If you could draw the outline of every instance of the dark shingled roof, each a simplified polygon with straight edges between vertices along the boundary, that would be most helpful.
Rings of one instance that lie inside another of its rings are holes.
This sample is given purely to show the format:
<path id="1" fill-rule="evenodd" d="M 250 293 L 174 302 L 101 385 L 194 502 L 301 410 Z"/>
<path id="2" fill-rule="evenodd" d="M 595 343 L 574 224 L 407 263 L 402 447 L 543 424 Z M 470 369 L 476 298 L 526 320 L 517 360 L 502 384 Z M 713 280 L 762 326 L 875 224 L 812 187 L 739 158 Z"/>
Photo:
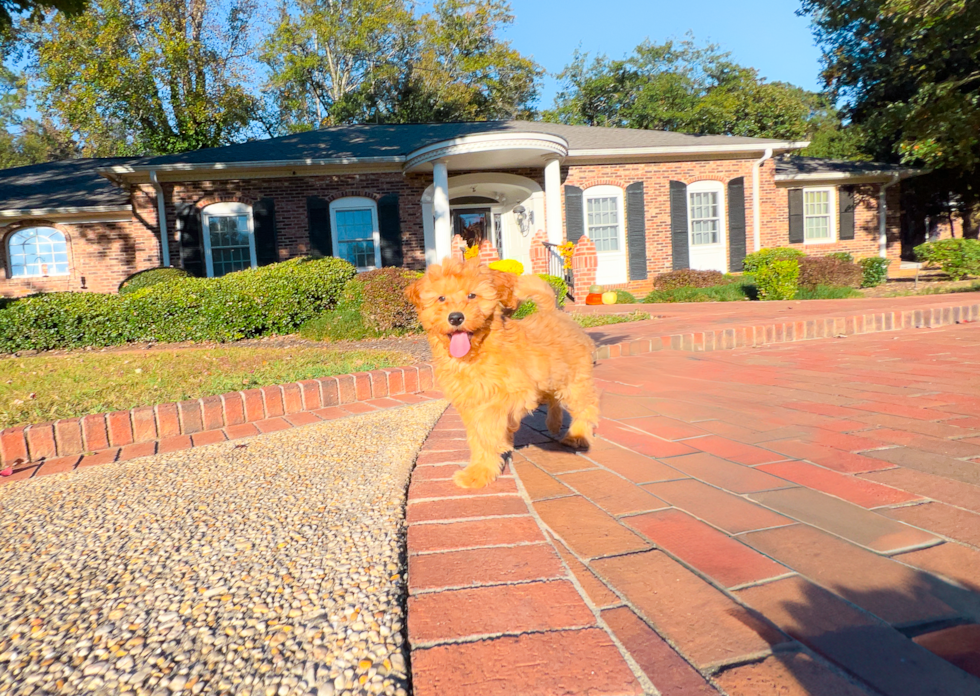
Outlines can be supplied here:
<path id="1" fill-rule="evenodd" d="M 129 193 L 99 174 L 97 168 L 133 161 L 120 158 L 103 158 L 99 159 L 79 159 L 24 166 L 0 170 L 0 210 L 20 210 L 53 209 L 104 206 L 127 206 L 129 202 Z"/>
<path id="2" fill-rule="evenodd" d="M 776 160 L 776 175 L 827 174 L 845 174 L 855 176 L 869 175 L 883 173 L 908 174 L 916 171 L 899 165 L 878 162 L 839 160 L 832 159 L 796 156 L 785 156 Z"/>
<path id="3" fill-rule="evenodd" d="M 570 150 L 730 145 L 766 145 L 786 142 L 781 140 L 715 135 L 698 136 L 672 132 L 634 129 L 578 126 L 526 121 L 490 121 L 431 124 L 370 125 L 338 126 L 270 139 L 173 155 L 146 158 L 138 163 L 144 165 L 225 163 L 390 156 L 405 156 L 423 146 L 467 135 L 498 132 L 530 132 L 556 135 L 567 140 Z"/>

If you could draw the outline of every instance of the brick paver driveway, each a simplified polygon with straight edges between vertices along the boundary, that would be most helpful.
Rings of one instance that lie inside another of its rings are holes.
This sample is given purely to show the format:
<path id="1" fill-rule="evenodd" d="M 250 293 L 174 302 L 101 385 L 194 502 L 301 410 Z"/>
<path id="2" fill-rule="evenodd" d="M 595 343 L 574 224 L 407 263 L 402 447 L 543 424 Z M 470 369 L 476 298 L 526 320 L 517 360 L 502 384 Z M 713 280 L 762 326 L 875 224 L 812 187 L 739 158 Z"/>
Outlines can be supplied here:
<path id="1" fill-rule="evenodd" d="M 604 413 L 598 444 L 585 455 L 563 451 L 544 435 L 543 417 L 529 418 L 511 471 L 488 490 L 466 495 L 447 479 L 466 452 L 459 418 L 449 411 L 430 438 L 415 470 L 409 504 L 409 625 L 415 694 L 660 694 L 962 696 L 980 693 L 980 325 L 963 325 L 709 353 L 662 352 L 602 361 L 597 370 Z"/>

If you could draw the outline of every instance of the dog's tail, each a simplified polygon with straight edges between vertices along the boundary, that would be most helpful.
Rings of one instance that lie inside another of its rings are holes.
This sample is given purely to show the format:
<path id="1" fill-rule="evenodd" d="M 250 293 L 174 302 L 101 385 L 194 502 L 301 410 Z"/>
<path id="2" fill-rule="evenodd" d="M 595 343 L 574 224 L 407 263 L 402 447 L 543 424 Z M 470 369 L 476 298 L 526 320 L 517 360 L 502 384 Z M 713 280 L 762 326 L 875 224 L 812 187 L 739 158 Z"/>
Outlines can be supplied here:
<path id="1" fill-rule="evenodd" d="M 522 275 L 518 277 L 514 293 L 515 298 L 520 301 L 531 300 L 537 305 L 539 311 L 553 311 L 557 309 L 556 300 L 554 291 L 549 283 L 536 275 Z"/>

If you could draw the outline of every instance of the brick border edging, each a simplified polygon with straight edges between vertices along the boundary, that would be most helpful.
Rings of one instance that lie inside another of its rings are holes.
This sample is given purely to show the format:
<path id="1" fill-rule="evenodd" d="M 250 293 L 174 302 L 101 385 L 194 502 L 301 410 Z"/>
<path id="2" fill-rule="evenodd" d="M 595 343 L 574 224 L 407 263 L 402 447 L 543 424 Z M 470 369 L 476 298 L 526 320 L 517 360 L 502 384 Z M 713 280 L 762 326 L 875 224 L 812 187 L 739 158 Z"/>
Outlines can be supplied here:
<path id="1" fill-rule="evenodd" d="M 806 340 L 892 331 L 913 328 L 930 328 L 947 325 L 980 321 L 980 302 L 961 305 L 886 312 L 876 312 L 767 324 L 745 325 L 711 331 L 690 332 L 622 342 L 598 347 L 596 353 L 598 360 L 635 355 L 664 350 L 675 350 L 693 352 L 724 350 Z"/>
<path id="2" fill-rule="evenodd" d="M 0 431 L 0 462 L 3 468 L 40 464 L 66 466 L 70 459 L 98 457 L 105 453 L 142 452 L 134 456 L 181 448 L 196 434 L 201 441 L 204 433 L 243 426 L 321 409 L 426 392 L 433 389 L 434 377 L 431 364 L 422 364 L 321 378 L 251 389 L 196 399 L 161 404 L 10 428 Z M 154 442 L 158 446 L 148 451 Z"/>

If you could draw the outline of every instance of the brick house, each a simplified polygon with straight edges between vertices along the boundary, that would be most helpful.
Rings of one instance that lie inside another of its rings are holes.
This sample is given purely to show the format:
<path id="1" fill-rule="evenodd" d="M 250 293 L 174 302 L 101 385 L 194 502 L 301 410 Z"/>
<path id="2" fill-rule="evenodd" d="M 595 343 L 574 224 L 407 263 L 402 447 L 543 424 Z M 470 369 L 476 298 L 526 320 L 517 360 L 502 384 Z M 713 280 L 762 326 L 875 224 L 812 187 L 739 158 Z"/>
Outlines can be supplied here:
<path id="1" fill-rule="evenodd" d="M 0 172 L 0 256 L 5 270 L 0 293 L 8 298 L 40 291 L 116 291 L 120 282 L 135 271 L 173 264 L 205 277 L 307 254 L 345 257 L 361 269 L 397 265 L 420 269 L 454 252 L 461 243 L 482 245 L 484 256 L 517 259 L 539 272 L 557 260 L 553 245 L 569 240 L 578 243 L 580 263 L 601 285 L 646 291 L 657 274 L 680 267 L 740 271 L 744 255 L 762 247 L 797 245 L 811 255 L 847 249 L 857 257 L 877 255 L 900 259 L 899 181 L 915 172 L 871 163 L 846 163 L 789 156 L 807 143 L 766 139 L 510 121 L 433 124 L 345 126 L 175 155 L 128 159 L 90 159 L 14 168 Z"/>

